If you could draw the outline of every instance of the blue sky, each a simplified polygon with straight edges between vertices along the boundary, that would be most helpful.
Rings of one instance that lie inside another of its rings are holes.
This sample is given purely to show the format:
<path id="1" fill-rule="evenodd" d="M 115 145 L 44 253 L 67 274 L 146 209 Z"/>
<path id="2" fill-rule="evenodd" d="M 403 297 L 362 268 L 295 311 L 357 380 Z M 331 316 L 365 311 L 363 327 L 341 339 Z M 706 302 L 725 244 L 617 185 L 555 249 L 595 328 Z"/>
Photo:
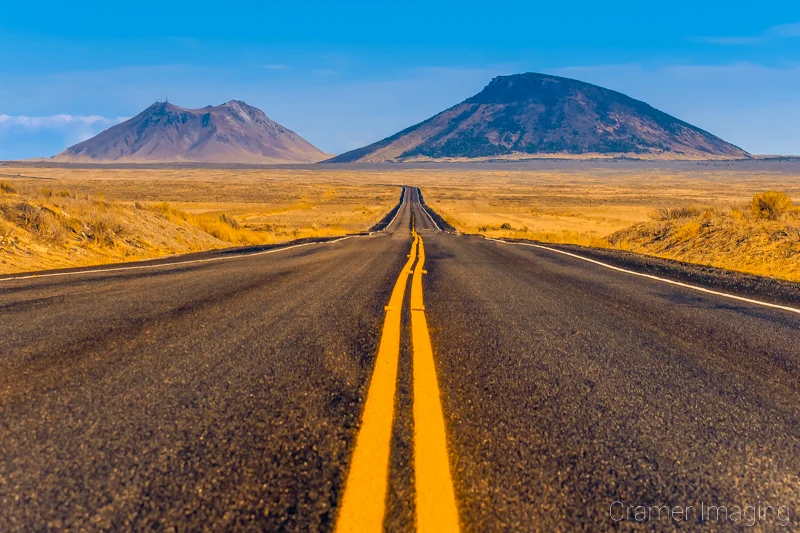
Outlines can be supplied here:
<path id="1" fill-rule="evenodd" d="M 426 118 L 479 91 L 495 75 L 532 71 L 556 73 L 616 89 L 704 128 L 754 153 L 800 154 L 800 5 L 796 2 L 685 1 L 661 2 L 424 2 L 413 0 L 402 2 L 251 2 L 212 3 L 6 2 L 0 15 L 0 159 L 49 156 L 145 108 L 163 94 L 182 107 L 200 107 L 239 98 L 262 109 L 270 116 L 328 152 L 338 153 L 373 142 Z"/>

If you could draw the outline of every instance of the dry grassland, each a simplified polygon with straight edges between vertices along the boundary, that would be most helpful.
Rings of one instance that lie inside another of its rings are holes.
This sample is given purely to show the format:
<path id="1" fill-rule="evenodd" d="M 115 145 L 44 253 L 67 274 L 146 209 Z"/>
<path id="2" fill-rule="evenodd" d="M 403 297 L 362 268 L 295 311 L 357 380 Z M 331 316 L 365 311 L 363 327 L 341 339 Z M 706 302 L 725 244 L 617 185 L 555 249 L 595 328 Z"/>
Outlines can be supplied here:
<path id="1" fill-rule="evenodd" d="M 7 273 L 138 260 L 239 245 L 277 243 L 304 237 L 334 236 L 364 231 L 381 219 L 398 202 L 399 190 L 394 186 L 376 184 L 365 178 L 356 180 L 344 175 L 321 175 L 299 171 L 170 170 L 11 168 L 3 167 L 0 171 L 0 252 L 0 273 Z"/>
<path id="2" fill-rule="evenodd" d="M 754 173 L 710 170 L 706 171 L 598 169 L 548 172 L 523 171 L 517 172 L 437 173 L 432 185 L 423 188 L 426 201 L 450 223 L 461 231 L 495 237 L 515 238 L 613 248 L 785 279 L 800 280 L 800 175 L 781 173 Z M 766 191 L 782 191 L 792 200 L 773 213 L 756 212 L 751 205 L 755 196 Z"/>
<path id="3" fill-rule="evenodd" d="M 447 168 L 421 169 L 381 167 L 371 170 L 329 166 L 311 169 L 255 170 L 69 169 L 0 167 L 0 179 L 10 190 L 0 190 L 0 272 L 13 272 L 149 258 L 234 245 L 280 242 L 302 237 L 336 235 L 366 230 L 396 204 L 399 192 L 391 183 L 421 186 L 426 202 L 461 232 L 562 243 L 609 247 L 769 276 L 800 281 L 800 175 L 789 172 L 726 170 L 711 167 L 707 170 L 604 168 L 561 169 L 550 171 Z M 753 198 L 766 191 L 785 192 L 789 200 L 770 213 L 752 209 Z"/>

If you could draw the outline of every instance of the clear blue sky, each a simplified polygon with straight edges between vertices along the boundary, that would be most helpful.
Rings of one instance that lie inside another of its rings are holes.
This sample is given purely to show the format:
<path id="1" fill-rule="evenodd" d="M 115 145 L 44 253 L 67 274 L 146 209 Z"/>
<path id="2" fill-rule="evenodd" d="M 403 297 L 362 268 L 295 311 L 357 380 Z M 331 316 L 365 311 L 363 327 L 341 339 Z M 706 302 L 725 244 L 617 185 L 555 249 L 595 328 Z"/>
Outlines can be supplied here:
<path id="1" fill-rule="evenodd" d="M 379 139 L 415 123 L 479 91 L 495 75 L 532 71 L 557 73 L 619 90 L 708 130 L 754 153 L 800 154 L 800 4 L 796 2 L 745 1 L 599 2 L 443 2 L 414 0 L 401 2 L 165 2 L 160 5 L 141 2 L 5 2 L 0 17 L 0 159 L 48 156 L 144 109 L 162 94 L 182 107 L 200 107 L 236 98 L 250 103 L 328 152 L 338 153 Z"/>

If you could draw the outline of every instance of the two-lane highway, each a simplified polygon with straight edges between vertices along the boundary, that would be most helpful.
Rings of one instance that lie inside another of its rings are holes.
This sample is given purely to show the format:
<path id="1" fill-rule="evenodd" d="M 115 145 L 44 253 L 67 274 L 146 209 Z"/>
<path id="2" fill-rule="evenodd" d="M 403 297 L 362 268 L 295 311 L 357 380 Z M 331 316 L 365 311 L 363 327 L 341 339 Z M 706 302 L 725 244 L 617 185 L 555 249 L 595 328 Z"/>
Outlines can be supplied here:
<path id="1" fill-rule="evenodd" d="M 0 531 L 64 530 L 232 530 L 305 531 L 362 530 L 369 516 L 378 529 L 408 531 L 444 519 L 429 530 L 479 531 L 670 530 L 683 526 L 725 530 L 745 527 L 750 521 L 701 515 L 705 506 L 769 506 L 753 528 L 791 530 L 800 526 L 800 314 L 731 299 L 625 273 L 548 250 L 443 232 L 419 201 L 419 190 L 407 187 L 402 206 L 387 230 L 343 240 L 193 262 L 0 281 Z M 643 524 L 629 507 L 692 506 L 682 520 L 661 516 Z"/>

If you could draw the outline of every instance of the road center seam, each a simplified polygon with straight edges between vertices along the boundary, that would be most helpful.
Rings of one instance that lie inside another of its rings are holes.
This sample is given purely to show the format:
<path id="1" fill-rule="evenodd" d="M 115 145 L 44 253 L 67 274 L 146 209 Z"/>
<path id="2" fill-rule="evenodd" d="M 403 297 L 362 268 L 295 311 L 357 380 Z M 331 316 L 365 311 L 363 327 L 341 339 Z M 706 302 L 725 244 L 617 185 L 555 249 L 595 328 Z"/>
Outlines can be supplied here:
<path id="1" fill-rule="evenodd" d="M 414 430 L 414 457 L 416 501 L 417 531 L 425 533 L 447 533 L 459 531 L 458 514 L 447 448 L 446 429 L 431 341 L 426 319 L 422 283 L 425 259 L 423 239 L 419 237 L 418 260 L 413 274 L 410 299 L 411 311 L 413 358 L 413 408 Z"/>
<path id="2" fill-rule="evenodd" d="M 419 237 L 415 235 L 410 254 L 395 284 L 388 304 L 385 308 L 385 317 L 375 367 L 371 377 L 354 451 L 352 455 L 336 526 L 336 533 L 365 532 L 382 532 L 388 486 L 389 466 L 400 348 L 401 332 L 402 305 L 411 269 L 416 258 Z"/>

